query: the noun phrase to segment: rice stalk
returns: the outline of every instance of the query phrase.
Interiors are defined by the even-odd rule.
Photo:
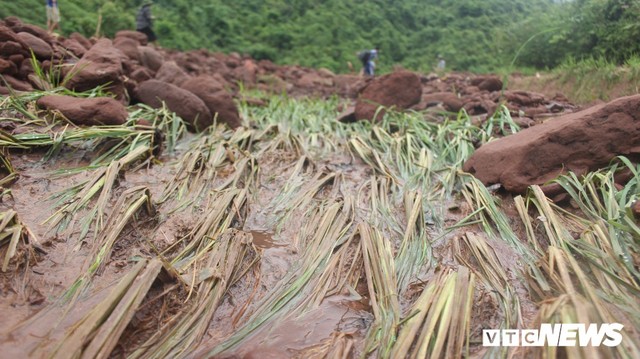
[[[141,120],[145,120],[151,124],[151,128],[162,134],[167,151],[171,154],[175,153],[176,148],[179,140],[184,137],[186,130],[186,125],[184,121],[173,112],[168,109],[163,102],[163,108],[155,109],[143,104],[138,104],[136,109],[130,112],[129,118],[137,121]]]
[[[194,200],[201,198],[206,191],[208,184],[214,181],[217,172],[228,160],[227,150],[224,143],[212,137],[202,136],[192,149],[185,153],[181,160],[177,164],[177,170],[174,177],[164,191],[160,201],[164,202],[175,196],[179,200],[186,198],[191,198]]]
[[[396,339],[396,333],[399,327],[401,316],[398,294],[393,255],[389,241],[374,227],[362,223],[357,227],[360,235],[364,262],[364,268],[371,305],[375,319],[368,332],[365,342],[365,347],[363,355],[369,354],[376,351],[376,357],[387,358],[391,357],[393,345]]]
[[[172,358],[183,357],[194,350],[203,338],[209,326],[215,312],[221,302],[224,295],[240,273],[245,273],[248,268],[254,261],[249,260],[253,252],[250,239],[246,234],[238,236],[233,232],[228,230],[217,240],[212,245],[206,255],[206,259],[199,264],[197,270],[197,293],[194,299],[185,310],[178,314],[175,318],[153,336],[137,350],[128,357],[133,358]]]
[[[348,359],[352,357],[352,352],[354,348],[354,340],[349,334],[342,332],[333,332],[329,338],[316,345],[297,352],[291,357],[295,359]]]
[[[193,228],[188,234],[181,238],[163,252],[165,257],[179,245],[183,246],[173,258],[171,262],[172,266],[181,274],[187,272],[190,267],[194,266],[206,256],[210,249],[215,243],[219,236],[223,234],[231,225],[233,220],[238,216],[240,209],[245,205],[247,192],[246,189],[231,188],[220,192],[212,192],[207,207],[205,207],[198,217],[198,221],[194,224]]]
[[[634,301],[628,302],[625,298],[640,296],[640,288],[637,277],[632,272],[628,270],[627,263],[620,261],[613,248],[613,237],[602,227],[601,223],[583,220],[581,234],[576,240],[567,228],[567,224],[576,226],[570,222],[573,218],[569,217],[548,201],[538,186],[532,186],[532,192],[534,196],[531,200],[541,214],[547,236],[553,248],[562,251],[571,265],[571,271],[575,273],[585,291],[590,294],[590,299],[596,303],[601,299],[606,299],[606,302],[616,305],[619,309],[628,313],[628,319],[633,320],[636,325],[640,325],[640,303]],[[581,258],[580,264],[575,258]],[[593,294],[597,291],[599,295]]]
[[[0,150],[0,170],[6,173],[6,176],[0,179],[0,187],[3,187],[14,182],[18,178],[18,174],[12,164],[8,152],[5,148],[1,147]]]
[[[308,180],[305,184],[304,179],[301,175],[304,164],[307,157],[301,157],[283,190],[268,206],[273,211],[267,223],[271,226],[275,226],[279,228],[289,217],[294,210],[298,208],[306,208],[315,196],[325,185],[330,184],[334,181],[337,175],[335,172],[327,173],[320,171],[316,172],[312,179]]]
[[[110,256],[114,245],[126,225],[132,220],[139,209],[143,207],[151,217],[156,213],[151,198],[151,194],[147,187],[143,186],[138,186],[124,191],[114,206],[104,227],[106,229],[101,231],[91,245],[88,257],[89,262],[85,273],[81,274],[80,276],[63,295],[63,299],[73,298],[71,305],[77,297],[90,283],[94,275],[95,275],[104,268],[105,262]]]
[[[362,248],[356,240],[356,231],[348,239],[335,250],[329,261],[317,280],[313,290],[307,297],[300,306],[302,311],[306,311],[315,309],[319,307],[324,299],[333,295],[338,295],[346,290],[353,294],[357,294],[354,289],[358,282],[362,273]]]
[[[386,176],[391,179],[395,182],[399,182],[399,179],[395,176],[384,162],[381,157],[379,153],[368,145],[359,137],[355,136],[349,140],[349,149],[356,155],[360,158],[380,175]]]
[[[244,325],[236,330],[233,335],[222,343],[203,354],[207,356],[215,356],[237,346],[250,336],[263,328],[267,328],[268,324],[287,316],[297,315],[304,308],[303,293],[307,293],[317,286],[319,274],[323,272],[331,262],[330,259],[333,252],[345,244],[348,239],[346,235],[353,221],[352,205],[348,201],[344,203],[338,202],[329,203],[314,210],[310,213],[303,227],[298,235],[300,240],[304,240],[304,251],[299,261],[294,263],[287,274],[268,293],[256,306],[252,315],[244,320]]]
[[[407,225],[398,252],[395,257],[397,285],[400,296],[407,290],[411,281],[414,280],[419,271],[426,269],[430,266],[431,256],[431,246],[428,233],[425,225],[425,221],[423,203],[423,197],[421,192],[412,191],[405,192],[404,199],[405,216],[407,220]]]
[[[448,269],[442,271],[425,287],[420,296],[411,309],[411,314],[404,322],[389,357],[396,358],[456,358],[469,357],[469,335],[474,294],[475,276],[466,267],[460,266],[456,272]]]
[[[32,353],[35,357],[58,358],[108,358],[125,329],[134,316],[138,308],[147,294],[153,282],[162,268],[162,263],[158,260],[142,260],[132,269],[127,274],[107,296],[79,321],[69,326],[64,335],[56,344],[53,350],[47,347],[46,341]]]
[[[0,248],[6,246],[6,250],[1,268],[2,272],[7,272],[9,265],[17,252],[18,245],[21,241],[26,245],[30,246],[34,245],[38,245],[38,239],[19,219],[16,211],[10,209],[0,213]]]
[[[72,222],[80,211],[88,206],[91,200],[100,192],[98,199],[92,208],[82,221],[82,228],[80,238],[84,238],[89,231],[92,224],[94,225],[94,237],[101,233],[104,227],[104,210],[111,197],[111,193],[121,171],[140,159],[149,155],[151,149],[147,146],[141,145],[130,152],[125,156],[119,160],[111,163],[107,168],[100,168],[94,171],[90,179],[80,185],[72,187],[72,191],[76,193],[43,223],[49,223],[49,230],[55,227],[57,232],[64,231]]]
[[[499,208],[499,204],[497,198],[491,195],[487,189],[478,179],[469,176],[467,184],[462,192],[466,200],[472,208],[484,208],[477,214],[481,221],[483,230],[493,238],[500,238],[505,241],[526,259],[531,260],[533,255],[528,247],[524,245],[514,232],[510,225],[508,217]]]
[[[502,310],[503,318],[500,328],[505,329],[524,328],[524,324],[521,315],[521,309],[520,302],[517,291],[512,284],[508,274],[509,264],[502,260],[494,247],[489,240],[471,232],[467,232],[464,236],[461,236],[459,241],[454,242],[456,258],[459,262],[476,273],[480,281],[487,287],[487,291],[493,295],[497,295]],[[493,347],[488,350],[494,355],[498,355],[503,356],[507,354],[508,348],[504,347],[500,348]],[[470,254],[468,259],[463,253],[463,249],[466,249]],[[502,253],[503,256],[507,254]]]
[[[405,234],[406,230],[399,222],[399,220],[395,214],[397,211],[393,204],[394,194],[392,181],[387,177],[381,177],[373,176],[369,182],[371,189],[369,193],[370,198],[368,199],[370,210],[369,219],[373,225],[379,229],[391,231],[395,235],[401,237]]]
[[[560,248],[551,245],[548,250],[548,256],[545,260],[544,267],[557,296],[549,298],[542,304],[535,323],[581,323],[585,324],[626,323],[626,319],[632,319],[634,327],[639,324],[632,318],[625,318],[610,309],[609,303],[600,298],[598,288],[593,285],[590,279],[582,269],[577,260]],[[621,333],[623,338],[622,344],[616,347],[575,346],[564,348],[569,358],[595,357],[613,357],[634,358],[640,356],[640,350],[635,338],[630,336],[624,329]],[[557,347],[540,348],[548,357],[554,358],[558,356]]]

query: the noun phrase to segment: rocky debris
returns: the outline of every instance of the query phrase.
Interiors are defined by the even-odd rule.
[[[555,178],[559,175],[571,171],[579,175],[604,167],[617,155],[640,156],[640,95],[618,98],[611,102],[550,120],[515,134],[488,143],[479,148],[463,166],[464,170],[471,173],[487,185],[500,183],[506,190],[517,193],[524,193],[529,185],[542,184]]]
[[[502,90],[503,86],[503,83],[498,76],[479,76],[470,80],[470,84],[477,87],[481,91],[487,91],[491,92],[498,91]]]
[[[254,61],[250,59],[245,59],[241,66],[236,67],[232,72],[235,78],[236,78],[245,84],[250,85],[255,84],[257,80],[258,68]]]
[[[463,102],[455,93],[447,92],[435,92],[437,93],[424,94],[421,99],[420,103],[413,108],[419,111],[431,107],[436,106],[441,104],[447,111],[456,112],[460,111],[463,107]]]
[[[305,96],[328,97],[336,95],[354,100],[354,115],[363,118],[372,118],[379,104],[400,109],[413,106],[414,110],[438,110],[454,112],[464,109],[472,116],[482,119],[488,118],[502,105],[506,106],[515,120],[522,118],[527,125],[534,125],[543,119],[571,112],[575,109],[561,94],[549,100],[542,95],[521,91],[503,91],[503,83],[497,75],[485,75],[449,74],[445,76],[412,74],[410,83],[382,85],[392,74],[373,79],[359,77],[353,74],[336,74],[326,69],[311,69],[293,65],[279,65],[267,60],[258,61],[235,53],[230,54],[214,53],[205,50],[181,51],[158,49],[146,45],[146,36],[138,32],[126,30],[117,33],[114,40],[87,38],[78,33],[73,33],[67,38],[50,36],[45,29],[23,23],[13,16],[0,21],[0,74],[13,76],[7,81],[18,90],[27,91],[33,87],[44,88],[44,84],[34,74],[29,48],[33,50],[46,74],[64,63],[63,75],[74,75],[66,87],[80,91],[90,90],[100,85],[110,84],[107,89],[126,105],[143,82],[154,79],[180,86],[193,78],[205,76],[228,91],[224,97],[205,99],[205,104],[217,102],[229,104],[228,95],[237,98],[239,88],[254,88],[273,93],[286,93],[290,96]],[[223,120],[222,113],[209,106]],[[236,119],[225,120],[232,127]],[[198,98],[204,99],[205,95],[198,93]],[[424,116],[428,120],[434,117]]]
[[[421,98],[422,89],[420,79],[418,75],[412,72],[406,71],[398,71],[393,73],[381,76],[368,84],[363,90],[355,106],[355,115],[358,120],[365,119],[376,121],[381,120],[387,110],[383,109],[376,113],[381,105],[386,108],[392,107],[398,110],[406,109],[418,103]]]
[[[126,122],[128,115],[126,108],[119,102],[111,98],[104,97],[92,98],[80,98],[68,96],[52,95],[41,97],[37,102],[37,107],[53,111],[57,111],[74,124],[91,126],[98,125],[121,125]]]
[[[150,80],[138,85],[135,96],[139,101],[154,108],[161,108],[163,101],[169,109],[174,112],[188,123],[192,129],[199,130],[206,128],[206,124],[210,124],[212,120],[212,115],[205,103],[201,99],[191,92],[171,84],[157,80]]]
[[[213,124],[214,118],[219,122],[225,123],[231,128],[236,128],[241,126],[241,122],[238,110],[231,95],[226,92],[221,84],[213,78],[208,76],[199,76],[185,81],[180,87],[194,94],[203,101],[211,113],[212,117],[208,118],[203,118],[198,123],[197,130],[203,130]]]

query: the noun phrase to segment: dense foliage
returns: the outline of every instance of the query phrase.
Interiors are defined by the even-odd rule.
[[[516,65],[540,68],[551,68],[567,61],[586,59],[594,59],[621,65],[640,54],[640,2],[633,0],[578,0],[574,1],[558,1],[557,8],[553,11],[534,14],[525,22],[512,26],[505,34],[503,42],[509,45],[503,47],[514,53],[521,44],[526,43],[519,55]]]
[[[212,0],[156,0],[153,11],[157,19],[155,26],[162,46],[180,49],[206,48],[216,51],[247,53],[258,59],[269,59],[279,63],[293,63],[315,67],[326,67],[339,72],[348,71],[348,61],[358,68],[357,51],[374,46],[381,48],[380,67],[384,70],[398,64],[411,69],[429,71],[434,67],[438,54],[443,55],[450,70],[492,71],[509,66],[517,53],[516,66],[543,68],[553,67],[570,57],[602,56],[613,61],[623,62],[638,51],[640,34],[640,3],[632,0],[371,0],[362,1],[342,0],[238,0],[234,1]],[[86,35],[101,34],[112,35],[119,29],[134,28],[134,17],[141,0],[59,0],[63,18],[62,29],[64,33],[78,31]],[[45,23],[44,0],[21,0],[0,2],[0,17],[15,15],[40,25]]]

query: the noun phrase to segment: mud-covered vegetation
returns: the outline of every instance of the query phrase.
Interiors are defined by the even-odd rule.
[[[127,356],[136,358],[265,355],[324,358],[374,355],[381,358],[416,357],[505,356],[509,347],[481,348],[482,328],[527,328],[548,322],[622,323],[631,329],[640,327],[638,226],[629,207],[638,195],[640,168],[622,157],[610,168],[579,178],[571,174],[556,180],[567,191],[574,209],[558,208],[536,185],[524,196],[501,196],[459,169],[478,145],[520,130],[505,110],[479,124],[467,115],[427,123],[421,113],[388,113],[381,124],[335,122],[337,99],[329,101],[265,97],[265,108],[239,103],[246,126],[232,131],[220,125],[195,136],[187,133],[181,120],[169,111],[137,105],[129,108],[129,120],[124,126],[81,128],[65,123],[47,111],[35,110],[33,103],[42,93],[8,96],[1,101],[4,175],[2,205],[3,305],[14,303],[0,330],[9,334],[0,345],[4,353],[53,357]],[[617,347],[521,348],[515,354],[593,356],[596,352],[623,357],[640,356],[637,333],[623,330],[623,344]],[[613,177],[619,168],[632,172],[631,180],[621,187]]]
[[[640,25],[640,6],[637,1],[623,0],[594,1],[507,0],[393,1],[281,1],[157,0],[153,12],[157,16],[156,27],[162,46],[179,49],[206,48],[217,51],[246,53],[257,59],[269,59],[279,63],[300,64],[304,66],[326,67],[338,72],[347,72],[347,61],[357,62],[354,52],[377,44],[382,49],[381,66],[387,70],[397,63],[414,70],[429,71],[436,65],[438,53],[445,57],[449,68],[454,70],[493,71],[509,67],[515,56],[517,67],[552,68],[570,58],[601,57],[620,65],[639,51]],[[134,18],[139,2],[130,0],[60,0],[62,33],[67,34],[77,31],[88,37],[98,32],[112,37],[117,30],[135,28]],[[0,6],[0,18],[13,15],[35,24],[45,25],[45,8],[41,0],[4,1]]]

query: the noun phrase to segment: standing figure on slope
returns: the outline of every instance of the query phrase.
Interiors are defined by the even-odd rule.
[[[378,47],[375,47],[374,49],[362,51],[358,53],[358,57],[362,63],[364,75],[367,76],[373,77],[375,72],[375,63],[373,60],[377,58],[379,51]]]
[[[153,23],[154,18],[151,13],[151,7],[154,1],[148,0],[143,3],[136,16],[136,31],[143,33],[147,36],[149,42],[152,43],[156,41],[157,37],[152,29]]]
[[[438,72],[444,72],[446,65],[446,63],[442,55],[439,54],[438,57],[437,67],[436,67]]]
[[[52,33],[59,27],[60,17],[59,9],[58,7],[57,0],[47,0],[46,3],[47,25],[48,33]]]

